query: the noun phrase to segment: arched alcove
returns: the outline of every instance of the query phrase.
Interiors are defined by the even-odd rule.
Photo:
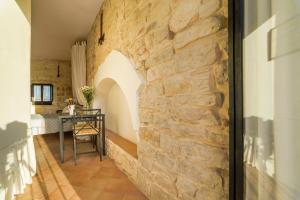
[[[104,113],[107,113],[108,120],[119,120],[117,121],[111,121],[107,122],[108,129],[112,128],[114,123],[121,125],[122,130],[118,130],[120,135],[125,134],[124,131],[131,129],[123,125],[130,122],[136,138],[135,143],[139,140],[138,134],[139,128],[138,105],[138,90],[141,84],[142,84],[142,80],[137,73],[134,66],[127,57],[126,57],[121,53],[117,51],[113,50],[106,58],[104,62],[100,65],[95,77],[94,85],[96,89],[97,95],[95,102],[96,106],[102,108]],[[114,111],[111,110],[113,107],[122,109],[118,114],[122,115],[120,116],[111,117]],[[128,116],[124,116],[128,107]],[[110,101],[114,101],[115,105],[110,105],[113,103]],[[122,100],[122,96],[124,96],[124,101]],[[122,106],[127,106],[127,108],[123,108]],[[130,137],[126,138],[132,141]],[[115,98],[120,98],[117,100],[113,99]]]

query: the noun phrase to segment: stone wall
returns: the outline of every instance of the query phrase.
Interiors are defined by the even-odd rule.
[[[123,171],[128,177],[132,182],[136,183],[137,179],[137,169],[139,164],[137,159],[127,152],[116,143],[113,141],[107,138],[106,139],[106,147],[108,156],[112,159],[113,159],[117,167]]]
[[[31,60],[31,83],[36,83],[53,84],[53,105],[36,105],[35,107],[36,113],[42,114],[51,113],[55,113],[59,109],[63,109],[66,105],[64,102],[66,98],[72,97],[72,91],[71,70],[71,66],[70,61],[43,60]],[[60,69],[60,77],[57,77],[57,67],[59,63]]]
[[[93,84],[94,77],[100,65],[112,50],[120,51],[134,63],[137,71],[145,80],[144,86],[139,90],[140,138],[138,145],[138,161],[136,165],[136,176],[131,177],[134,183],[151,199],[157,200],[172,199],[213,199],[217,200],[228,199],[228,119],[228,59],[227,0],[113,0],[106,0],[102,7],[104,11],[104,24],[105,40],[103,45],[99,46],[97,41],[99,36],[99,14],[88,36],[87,47],[87,79],[89,84]]]

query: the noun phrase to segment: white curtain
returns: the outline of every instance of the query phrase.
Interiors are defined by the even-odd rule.
[[[76,44],[72,46],[71,53],[72,76],[72,83],[73,97],[76,98],[79,104],[84,105],[85,101],[80,89],[82,86],[86,85],[86,42],[76,42]]]

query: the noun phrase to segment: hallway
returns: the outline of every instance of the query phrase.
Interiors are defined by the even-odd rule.
[[[16,200],[42,200],[46,199],[61,200],[77,200],[81,199],[88,200],[98,199],[103,200],[140,200],[147,199],[129,180],[126,175],[119,170],[111,159],[105,158],[101,163],[97,154],[84,154],[79,156],[77,166],[75,166],[72,157],[72,138],[70,134],[66,134],[65,141],[66,146],[65,153],[65,163],[61,164],[59,161],[59,139],[57,134],[48,134],[50,135],[37,136],[34,138],[34,142],[36,150],[37,160],[37,175],[33,177],[33,184],[27,186],[24,194],[17,196]],[[88,143],[79,145],[79,150],[84,151],[92,146]]]

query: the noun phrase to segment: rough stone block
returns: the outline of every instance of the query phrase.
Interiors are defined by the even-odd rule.
[[[156,154],[156,160],[160,162],[158,162],[156,163],[156,167],[161,169],[163,171],[168,172],[166,173],[177,172],[178,170],[177,165],[175,157],[172,157],[167,154],[163,152],[159,152],[159,150]],[[170,178],[172,177],[171,175]]]
[[[188,25],[191,20],[198,15],[198,9],[200,4],[200,0],[177,0],[175,4],[173,9],[172,12],[169,24],[170,28],[171,31],[176,32],[180,31],[181,30]]]
[[[152,183],[151,186],[151,190],[150,199],[157,200],[173,200],[177,199],[177,198],[166,191],[162,189],[163,188],[154,183]]]
[[[181,32],[177,33],[174,39],[174,48],[176,49],[184,47],[187,44],[199,38],[209,35],[218,31],[223,27],[222,22],[219,18],[215,17],[211,17],[204,20],[199,21],[195,23],[188,28]]]
[[[140,127],[140,139],[144,140],[155,146],[159,146],[160,140],[160,136],[158,135],[160,135],[158,131],[152,127]]]
[[[152,123],[153,119],[153,111],[151,110],[144,109],[140,109],[139,111],[139,115],[140,123],[146,124],[146,125],[150,123]]]
[[[150,197],[150,194],[151,184],[153,181],[152,174],[151,176],[150,172],[141,166],[139,166],[137,172],[137,179],[136,183],[139,189],[148,197]]]
[[[188,93],[191,91],[191,87],[192,87],[190,82],[183,75],[179,74],[178,75],[172,76],[165,80],[164,83],[164,87],[165,95],[170,96],[181,94]]]
[[[162,83],[157,82],[155,83],[151,83],[146,85],[146,94],[147,98],[153,98],[163,95],[164,91]]]
[[[106,141],[108,154],[110,158],[114,160],[117,167],[127,175],[131,181],[136,182],[137,176],[137,171],[138,163],[137,159],[132,156],[126,152],[121,148],[117,145],[108,139]]]
[[[191,180],[199,185],[205,185],[209,188],[210,192],[218,192],[222,191],[222,178],[220,174],[215,170],[217,169],[204,167],[198,164],[199,165],[194,164],[194,163],[182,160],[178,162],[179,164],[179,173],[184,176]]]
[[[197,188],[197,187],[194,182],[189,179],[182,176],[178,176],[177,179],[176,183],[176,187],[178,192],[178,197],[181,199],[192,199],[196,196]]]
[[[191,43],[187,45],[183,48],[182,49],[178,49],[175,54],[175,61],[176,67],[178,72],[186,71],[187,70],[201,67],[213,64],[216,60],[217,59],[216,48],[217,46],[216,41],[211,40],[206,38],[201,39]]]
[[[172,108],[171,113],[171,115],[180,120],[187,122],[196,122],[199,120],[206,120],[207,116],[209,118],[211,114],[210,110],[209,110],[202,108],[186,105],[184,106],[179,107],[175,108]]]
[[[192,91],[195,93],[199,94],[203,94],[208,93],[214,91],[215,87],[215,84],[212,78],[212,74],[210,70],[204,71],[201,70],[199,71],[196,70],[191,72],[190,80],[192,87]]]
[[[150,171],[152,170],[153,166],[153,165],[156,161],[156,159],[157,149],[149,143],[141,138],[140,139],[138,146],[138,159],[141,165],[141,166]]]
[[[211,15],[219,9],[221,5],[220,0],[203,0],[199,7],[199,18],[205,18]]]
[[[155,65],[155,66],[148,69],[147,74],[147,81],[152,82],[150,81],[162,80],[167,78],[170,76],[175,74],[176,72],[175,63],[174,59],[170,60],[169,60],[166,62]]]
[[[147,81],[152,82],[150,81],[156,80],[161,78],[161,74],[160,73],[161,69],[157,67],[153,67],[148,70],[147,71]]]
[[[159,172],[159,171],[154,173],[153,180],[155,183],[161,187],[166,191],[174,196],[177,196],[177,192],[175,182],[176,178],[167,176],[166,175]]]
[[[187,105],[195,106],[200,107],[206,107],[211,108],[218,107],[222,106],[223,100],[223,95],[220,93],[208,93],[206,94],[187,94],[174,96],[171,100],[172,105],[173,107],[177,107]]]
[[[213,147],[209,145],[198,143],[191,139],[184,139],[186,140],[182,140],[179,144],[179,149],[180,153],[184,158],[192,163],[213,168],[213,167],[225,169],[228,168],[227,162],[226,161],[228,160],[227,153],[224,149],[220,148]]]
[[[150,51],[150,55],[148,59],[146,60],[145,65],[146,69],[150,68],[162,63],[172,60],[172,59],[174,55],[173,46],[172,42],[168,41],[164,41],[163,43],[157,45]]]
[[[169,21],[171,10],[171,0],[163,0],[165,1],[157,0],[152,0],[151,3],[151,9],[149,17],[150,22],[151,21],[159,21],[157,22],[164,20]]]
[[[170,130],[164,130],[160,135],[160,148],[165,152],[169,154],[169,155],[172,154],[173,156],[179,153],[178,138],[179,138],[175,133]]]

